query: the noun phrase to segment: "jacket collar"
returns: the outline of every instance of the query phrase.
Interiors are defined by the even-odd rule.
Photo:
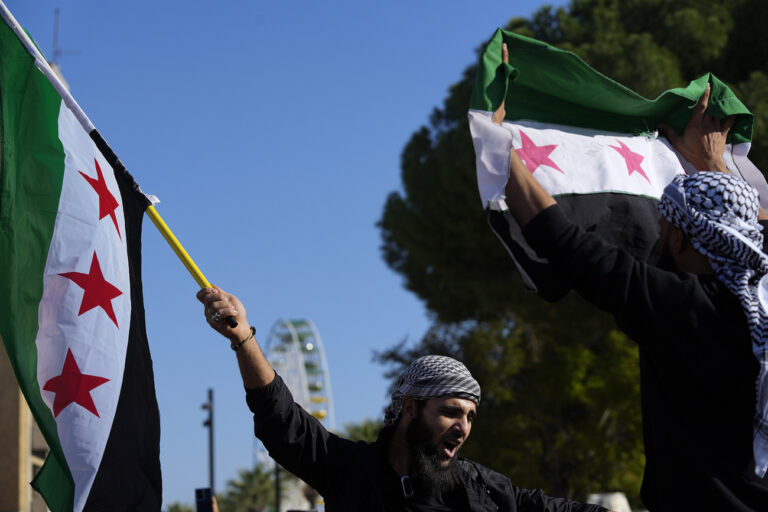
[[[464,488],[469,506],[469,510],[476,512],[494,512],[498,510],[498,506],[493,501],[490,495],[490,491],[483,479],[474,462],[467,459],[460,458],[457,462],[462,471],[459,473],[460,485]],[[386,458],[387,441],[379,438],[376,442],[368,445],[368,450],[363,451],[365,459],[361,463],[370,481],[375,484],[370,486],[378,495],[377,500],[383,504],[383,498],[380,494],[383,479],[387,477],[385,469],[389,467]]]

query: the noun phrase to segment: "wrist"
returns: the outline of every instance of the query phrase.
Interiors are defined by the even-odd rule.
[[[249,332],[248,336],[244,338],[237,341],[232,340],[230,344],[230,348],[234,351],[239,350],[241,346],[250,340],[255,337],[255,333],[256,331],[255,327],[251,326],[249,328]]]
[[[234,329],[231,332],[227,337],[231,342],[236,343],[248,337],[251,333],[250,327],[248,323],[244,321],[240,321],[242,322],[238,322],[238,326]]]
[[[719,159],[719,160],[713,163],[713,170],[730,174],[730,170],[727,167],[722,159]]]
[[[706,160],[696,165],[697,170],[702,171],[712,171],[719,172],[730,173],[722,158],[716,159]]]

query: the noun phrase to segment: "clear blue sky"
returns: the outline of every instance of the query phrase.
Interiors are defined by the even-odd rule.
[[[427,122],[432,109],[442,104],[449,87],[476,58],[475,49],[513,16],[529,16],[542,2],[527,0],[512,2],[407,1],[267,2],[224,0],[217,2],[184,1],[6,0],[7,5],[50,58],[55,7],[61,10],[59,65],[76,99],[146,192],[160,196],[159,210],[210,281],[240,296],[262,341],[274,321],[281,317],[313,319],[326,346],[339,425],[379,416],[387,400],[383,368],[371,361],[372,351],[385,349],[405,338],[417,342],[430,324],[425,308],[381,259],[378,222],[387,194],[400,188],[400,152],[412,133]],[[144,224],[143,261],[146,318],[161,416],[161,453],[165,502],[193,502],[193,489],[207,485],[207,430],[202,427],[207,387],[215,389],[216,487],[220,492],[239,469],[252,466],[253,435],[234,356],[225,340],[208,329],[194,295],[197,286],[147,218]]]

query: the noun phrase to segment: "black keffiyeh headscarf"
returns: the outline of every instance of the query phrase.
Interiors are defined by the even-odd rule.
[[[477,405],[480,401],[481,391],[478,383],[462,363],[449,357],[443,356],[430,355],[421,357],[412,362],[396,382],[396,388],[392,395],[392,400],[385,412],[384,426],[394,425],[400,417],[403,397],[410,397],[419,400],[448,396],[471,400]]]
[[[768,257],[762,251],[763,237],[762,228],[757,219],[759,204],[757,191],[743,180],[730,174],[715,172],[701,172],[691,176],[677,175],[666,188],[659,204],[659,212],[673,224],[681,229],[696,250],[707,257],[716,276],[739,300],[745,312],[752,341],[753,352],[760,365],[757,383],[757,398],[753,437],[753,453],[755,461],[755,473],[762,478],[768,468],[768,314],[768,278]]]

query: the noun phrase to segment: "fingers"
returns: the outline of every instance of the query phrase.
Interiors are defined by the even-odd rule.
[[[726,118],[722,125],[721,131],[725,136],[725,133],[726,135],[733,125],[736,119],[736,115],[733,115]]]
[[[215,285],[211,285],[211,288],[203,288],[197,292],[196,296],[201,302],[207,306],[214,301],[219,300],[229,300],[235,297],[229,294],[228,294]]]
[[[209,323],[218,324],[221,320],[230,316],[236,316],[238,313],[237,306],[232,299],[233,298],[216,287],[211,288],[204,288],[197,293],[197,298],[203,303],[206,318]]]
[[[222,307],[220,308],[212,308],[207,310],[206,319],[208,323],[215,327],[223,327],[224,320],[229,317],[234,317],[238,314],[237,310],[231,307]]]
[[[505,106],[505,101],[502,99],[502,103],[492,116],[492,121],[497,124],[501,126],[506,115]],[[505,64],[509,63],[508,49],[506,43],[502,43],[502,59]]]
[[[204,307],[204,315],[207,323],[215,330],[224,336],[233,339],[243,339],[249,332],[249,326],[245,308],[238,298],[234,295],[225,292],[215,285],[211,285],[211,287],[201,289],[196,295]],[[231,317],[237,322],[234,326],[230,325],[227,320]]]
[[[216,300],[206,305],[206,313],[211,316],[218,314],[221,318],[225,318],[229,316],[235,316],[238,312],[236,306],[228,301],[224,300]]]
[[[492,121],[498,125],[503,126],[503,121],[506,114],[504,100],[498,109],[494,113],[492,116]]]
[[[708,83],[704,91],[698,101],[694,109],[693,117],[703,117],[705,112],[707,108],[711,90],[710,84]]]
[[[205,305],[207,310],[210,303],[220,297],[220,294],[213,288],[203,288],[197,292],[196,296],[200,302]]]

